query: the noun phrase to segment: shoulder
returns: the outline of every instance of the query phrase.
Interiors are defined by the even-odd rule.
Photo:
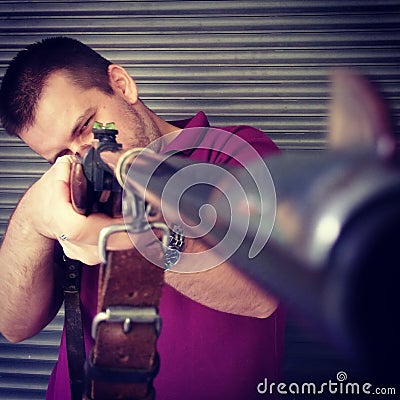
[[[242,164],[243,160],[248,161],[259,156],[263,157],[278,153],[279,149],[271,139],[262,131],[251,126],[242,125],[220,127],[216,126],[193,126],[185,127],[177,137],[167,146],[166,151],[178,152],[183,156],[199,161],[222,165],[231,165]]]
[[[250,162],[252,162],[259,158],[275,154],[279,152],[278,148],[275,144],[265,133],[258,129],[247,125],[241,125],[239,126],[229,126],[220,128],[212,127],[208,130],[204,138],[204,142],[211,141],[213,152],[210,161],[217,164],[234,165],[245,165]]]
[[[249,143],[260,155],[265,156],[275,154],[280,151],[276,144],[268,137],[266,133],[254,127],[246,125],[239,125],[237,126],[228,126],[221,128],[226,131],[231,133]]]

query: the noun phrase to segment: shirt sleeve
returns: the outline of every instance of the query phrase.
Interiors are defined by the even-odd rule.
[[[236,126],[220,128],[209,128],[209,130],[204,136],[201,146],[194,153],[195,158],[199,160],[219,165],[232,166],[245,166],[249,164],[260,160],[260,156],[264,158],[280,153],[275,143],[263,132],[250,126],[241,125],[243,126]],[[202,157],[198,158],[199,154]],[[203,148],[203,155],[201,148]]]
[[[275,154],[279,153],[279,149],[271,139],[263,132],[250,126],[242,125],[238,126],[230,126],[221,128],[208,126],[204,127],[195,127],[185,128],[173,142],[168,145],[165,151],[197,161],[229,166],[244,165],[255,160]]]
[[[262,131],[253,127],[244,125],[238,126],[228,126],[223,129],[227,131],[242,139],[246,142],[262,157],[266,157],[281,153],[278,146]],[[246,149],[242,149],[238,142],[239,151],[246,151]]]

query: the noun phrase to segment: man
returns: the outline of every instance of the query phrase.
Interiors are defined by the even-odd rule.
[[[124,150],[145,146],[175,131],[184,130],[169,144],[179,149],[185,132],[190,128],[210,126],[204,114],[200,113],[189,121],[167,122],[148,109],[140,100],[135,82],[121,66],[112,64],[84,44],[68,38],[52,38],[32,45],[20,52],[12,62],[4,78],[0,94],[0,112],[4,128],[12,135],[17,135],[35,151],[54,165],[24,194],[11,219],[0,252],[0,332],[11,341],[20,341],[37,333],[50,322],[59,309],[63,300],[60,284],[60,268],[53,261],[55,244],[60,242],[66,255],[92,265],[98,263],[97,242],[100,229],[117,221],[102,214],[93,214],[87,217],[77,214],[71,205],[69,189],[70,155],[83,153],[93,140],[92,129],[93,121],[114,122],[119,132],[118,139]],[[226,261],[214,268],[193,274],[183,274],[167,271],[160,305],[163,327],[158,343],[161,365],[155,384],[158,399],[245,399],[258,398],[257,383],[266,378],[277,382],[282,361],[283,315],[275,300],[244,277]],[[84,320],[86,352],[93,346],[89,331],[91,321],[96,311],[97,266],[84,268],[82,276],[81,303]],[[58,363],[53,372],[47,395],[49,399],[69,399],[64,335]],[[276,147],[263,133],[249,127],[226,127],[226,131],[246,139],[261,154],[276,153]],[[199,142],[197,137],[193,142],[192,158],[210,162],[231,162],[221,157],[223,149],[217,149],[208,160],[198,150]],[[126,237],[111,237],[109,248],[118,249],[132,246]],[[204,249],[201,240],[187,240],[184,252],[195,252]],[[207,135],[199,141],[207,146],[214,141]]]

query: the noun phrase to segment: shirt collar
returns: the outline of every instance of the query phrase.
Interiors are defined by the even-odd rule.
[[[194,117],[187,119],[180,120],[174,121],[170,121],[171,124],[181,129],[199,127],[210,127],[210,125],[207,117],[203,111],[199,111]]]

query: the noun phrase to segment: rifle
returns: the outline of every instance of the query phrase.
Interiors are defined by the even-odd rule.
[[[75,211],[82,215],[88,215],[95,212],[101,212],[113,217],[118,217],[122,216],[122,189],[116,179],[112,170],[101,158],[101,153],[105,151],[117,152],[121,150],[122,146],[115,140],[118,133],[113,122],[104,125],[95,121],[93,128],[94,141],[92,147],[80,158],[76,157],[71,167],[70,184],[71,201]]]

